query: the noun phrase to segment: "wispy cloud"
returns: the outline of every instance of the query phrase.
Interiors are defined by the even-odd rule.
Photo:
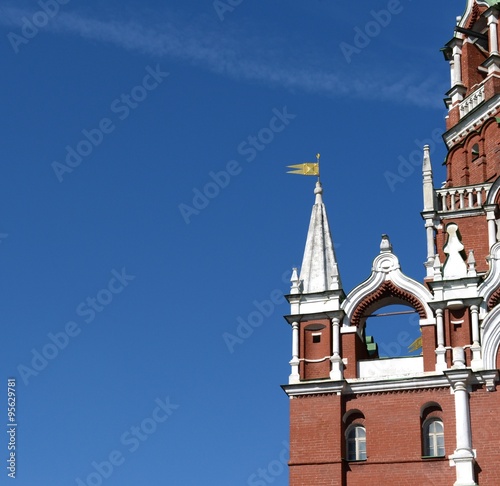
[[[328,97],[347,97],[396,102],[425,107],[437,107],[441,105],[436,102],[443,88],[438,80],[427,77],[419,80],[412,76],[398,77],[394,74],[378,76],[372,71],[354,74],[353,69],[347,70],[340,65],[334,72],[308,64],[308,56],[304,56],[299,68],[296,58],[292,59],[284,45],[276,45],[275,39],[267,40],[262,36],[251,39],[242,34],[232,35],[228,28],[221,33],[200,22],[187,22],[177,17],[150,24],[146,21],[101,20],[79,13],[61,11],[43,30],[66,35],[74,35],[90,40],[111,44],[123,49],[139,52],[156,57],[164,57],[180,61],[231,78],[283,87],[289,90],[302,91]],[[33,13],[16,7],[0,7],[0,24],[12,28],[19,27],[23,16],[30,18]]]

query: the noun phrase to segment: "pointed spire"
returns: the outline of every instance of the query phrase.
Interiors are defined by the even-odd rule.
[[[474,255],[474,250],[470,249],[469,254],[467,261],[468,268],[467,272],[467,276],[471,277],[477,275],[476,268],[476,261]]]
[[[291,286],[291,294],[296,294],[300,293],[300,280],[299,280],[297,268],[294,267],[292,271],[292,275],[290,280],[292,285]]]
[[[313,293],[341,289],[341,283],[336,260],[333,243],[330,231],[325,207],[322,197],[323,190],[320,182],[318,181],[314,190],[315,196],[315,203],[313,207],[311,217],[300,275],[300,279],[303,293]]]
[[[424,145],[423,165],[422,169],[423,177],[423,187],[424,211],[435,211],[435,194],[433,184],[433,175],[431,162],[430,155],[430,150],[429,145]]]
[[[439,254],[436,254],[434,260],[433,268],[434,272],[434,279],[435,281],[440,280],[442,280],[441,262],[440,259]]]

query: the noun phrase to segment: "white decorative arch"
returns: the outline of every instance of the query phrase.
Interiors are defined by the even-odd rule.
[[[480,6],[482,6],[488,8],[491,6],[488,2],[487,0],[468,0],[467,3],[466,9],[463,15],[461,16],[460,21],[458,25],[461,27],[466,27],[468,21],[473,9],[475,3],[476,3]]]
[[[488,205],[495,204],[496,199],[498,194],[500,190],[500,177],[495,180],[495,181],[490,188],[488,192],[487,198],[485,204]]]
[[[485,279],[478,288],[478,293],[483,299],[483,303],[484,311],[487,311],[487,307],[494,292],[500,288],[500,242],[496,242],[490,249],[490,269]]]
[[[432,311],[428,304],[433,298],[431,293],[421,284],[402,273],[397,256],[392,253],[392,249],[389,244],[389,249],[383,249],[379,255],[373,260],[372,271],[370,277],[355,288],[348,294],[341,307],[345,311],[344,325],[351,326],[351,319],[355,311],[366,298],[382,286],[386,281],[390,281],[397,287],[417,300],[421,304],[425,314],[425,323],[431,324],[435,322]]]
[[[485,370],[496,369],[496,360],[500,344],[500,306],[495,306],[486,316],[483,321],[482,326],[483,333],[482,338],[482,343],[483,365]]]

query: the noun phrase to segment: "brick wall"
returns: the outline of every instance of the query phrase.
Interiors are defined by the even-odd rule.
[[[329,378],[330,366],[330,359],[322,360],[325,357],[331,356],[332,352],[332,348],[331,325],[329,319],[319,319],[315,320],[302,321],[300,324],[300,357],[313,362],[302,361],[299,368],[301,379],[312,379]]]
[[[455,480],[455,471],[446,459],[422,459],[421,411],[425,404],[433,402],[441,406],[445,432],[445,456],[451,455],[455,448],[455,428],[454,399],[448,388],[423,390],[377,393],[343,396],[328,394],[294,398],[290,401],[291,411],[291,429],[290,486],[355,485],[410,485],[452,485]],[[355,409],[361,411],[364,417],[363,423],[366,429],[367,451],[367,460],[362,462],[345,462],[345,425],[342,419]]]

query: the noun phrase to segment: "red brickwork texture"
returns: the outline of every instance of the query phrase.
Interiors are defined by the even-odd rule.
[[[318,319],[316,320],[302,321],[300,324],[300,357],[310,361],[302,361],[299,367],[301,379],[305,380],[312,379],[329,378],[329,374],[331,365],[330,359],[322,359],[332,355],[332,348],[331,325],[329,319]],[[314,342],[315,337],[320,342]],[[316,329],[321,326],[325,326],[320,329]]]
[[[452,485],[455,480],[455,469],[450,467],[447,459],[422,459],[421,413],[427,404],[436,403],[441,407],[445,431],[445,456],[451,455],[455,448],[455,429],[454,398],[448,387],[435,389],[342,396],[334,395],[316,395],[291,399],[291,427],[290,486],[355,485],[369,485],[400,486],[405,484],[414,485]],[[345,425],[342,418],[357,409],[363,414],[367,440],[367,460],[359,463],[345,461]]]
[[[456,444],[454,395],[447,388],[341,396],[335,394],[307,396],[291,399],[291,427],[290,486],[397,486],[406,485],[425,486],[434,485],[438,486],[453,485],[456,479],[456,469],[449,464],[448,456],[453,454]],[[500,408],[500,392],[487,392],[484,387],[475,387],[470,393],[472,444],[477,453],[476,480],[480,486],[498,486],[500,482],[498,422],[498,412]],[[438,404],[442,411],[438,413],[443,419],[445,434],[445,458],[422,459],[422,411],[431,404]],[[367,460],[360,462],[345,462],[345,426],[343,418],[358,409],[364,416],[363,424],[366,428]]]
[[[345,366],[344,373],[344,378],[357,378],[357,362],[369,358],[367,351],[365,342],[360,337],[357,333],[346,333],[341,335],[341,356],[348,362]]]
[[[468,43],[464,43],[462,50],[462,82],[467,88],[466,96],[468,96],[476,86],[484,80],[485,75],[478,70],[478,66],[486,60],[487,56],[474,44]]]
[[[483,387],[472,392],[470,398],[472,438],[472,445],[477,453],[477,463],[478,481],[479,485],[495,486],[500,485],[500,442],[498,430],[498,418],[500,407],[500,389],[495,392],[488,392]]]
[[[422,352],[424,359],[424,371],[434,371],[435,367],[436,359],[435,350],[437,346],[436,334],[436,330],[435,326],[421,326],[422,334]]]
[[[499,152],[500,146],[500,129],[495,119],[496,113],[483,124],[480,130],[473,132],[450,149],[446,162],[447,168],[447,176],[446,187],[455,187],[479,184],[486,182],[493,182],[500,174],[500,156]],[[500,86],[494,88],[500,90]],[[495,84],[499,83],[495,80]]]

